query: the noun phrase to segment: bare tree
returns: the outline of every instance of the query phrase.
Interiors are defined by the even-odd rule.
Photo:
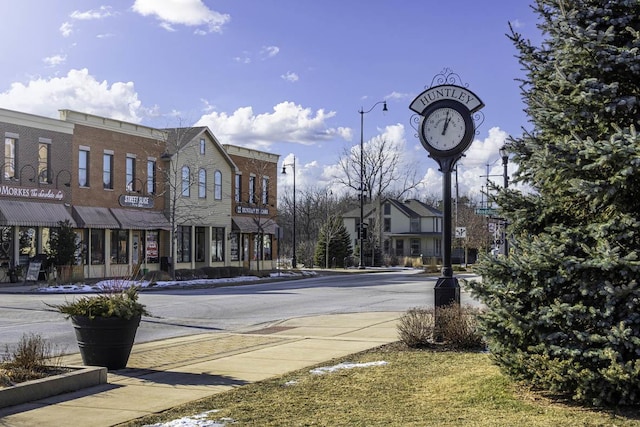
[[[418,187],[420,180],[418,173],[418,161],[405,158],[402,145],[399,141],[394,141],[381,137],[376,137],[364,145],[362,175],[362,193],[360,193],[361,186],[360,177],[361,170],[360,159],[360,147],[356,146],[344,150],[339,162],[343,176],[336,177],[337,182],[355,190],[358,194],[364,196],[363,204],[375,200],[377,204],[377,218],[373,225],[374,229],[367,235],[375,247],[380,244],[382,237],[382,213],[381,204],[384,197],[392,194],[395,198],[400,199]]]

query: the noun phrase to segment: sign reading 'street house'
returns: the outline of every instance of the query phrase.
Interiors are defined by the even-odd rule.
[[[154,207],[154,198],[147,196],[143,196],[123,194],[119,198],[119,202],[121,206],[125,207],[129,207],[144,208],[149,209]]]

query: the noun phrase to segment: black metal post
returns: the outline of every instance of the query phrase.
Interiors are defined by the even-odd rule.
[[[372,106],[369,110],[365,111],[362,107],[359,111],[360,117],[360,223],[358,228],[359,254],[359,269],[365,269],[364,259],[364,240],[363,236],[364,226],[364,138],[363,134],[364,122],[364,114],[368,113],[374,109],[378,104],[383,104],[383,112],[389,111],[388,110],[386,101],[379,101]]]
[[[436,308],[450,305],[453,303],[460,304],[460,288],[457,278],[453,277],[453,271],[451,263],[452,229],[451,185],[451,174],[454,166],[458,158],[453,157],[440,160],[440,166],[443,173],[443,229],[442,233],[443,237],[443,262],[442,275],[436,283],[434,290],[434,302]]]
[[[282,174],[286,174],[286,166],[292,166],[293,170],[293,251],[291,263],[293,268],[297,268],[296,245],[296,159],[294,155],[293,159],[293,163],[289,164],[283,164]]]
[[[503,167],[503,174],[504,188],[507,189],[509,180],[508,175],[508,153],[505,147],[500,148],[500,154],[502,159]],[[505,218],[503,228],[503,240],[504,254],[506,258],[509,254],[508,243],[506,228],[507,228],[507,222]]]

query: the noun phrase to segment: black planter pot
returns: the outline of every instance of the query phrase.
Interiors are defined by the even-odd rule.
[[[72,316],[71,320],[74,327],[79,349],[84,365],[106,367],[110,370],[121,369],[126,367],[140,321],[141,315],[128,320],[116,317],[97,317],[93,319],[83,316]]]

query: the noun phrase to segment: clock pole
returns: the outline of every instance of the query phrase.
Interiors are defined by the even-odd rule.
[[[453,304],[460,304],[460,286],[457,278],[453,277],[453,271],[451,259],[452,251],[452,209],[451,190],[452,186],[451,177],[455,164],[460,157],[438,158],[438,162],[443,175],[443,228],[442,232],[443,238],[443,265],[441,273],[441,277],[437,280],[434,290],[434,297],[435,307],[444,307]]]
[[[477,95],[464,86],[456,85],[457,75],[447,68],[442,73],[435,76],[430,87],[425,90],[412,101],[409,108],[417,114],[415,122],[420,122],[417,130],[420,141],[431,157],[438,163],[443,174],[443,228],[442,232],[443,254],[443,264],[441,277],[437,280],[434,290],[434,302],[436,308],[460,303],[460,287],[457,279],[453,275],[453,269],[451,264],[452,244],[452,224],[451,175],[457,162],[472,143],[476,128],[474,122],[476,117],[480,118],[479,110],[483,108],[484,104]],[[436,82],[441,84],[432,85]]]

